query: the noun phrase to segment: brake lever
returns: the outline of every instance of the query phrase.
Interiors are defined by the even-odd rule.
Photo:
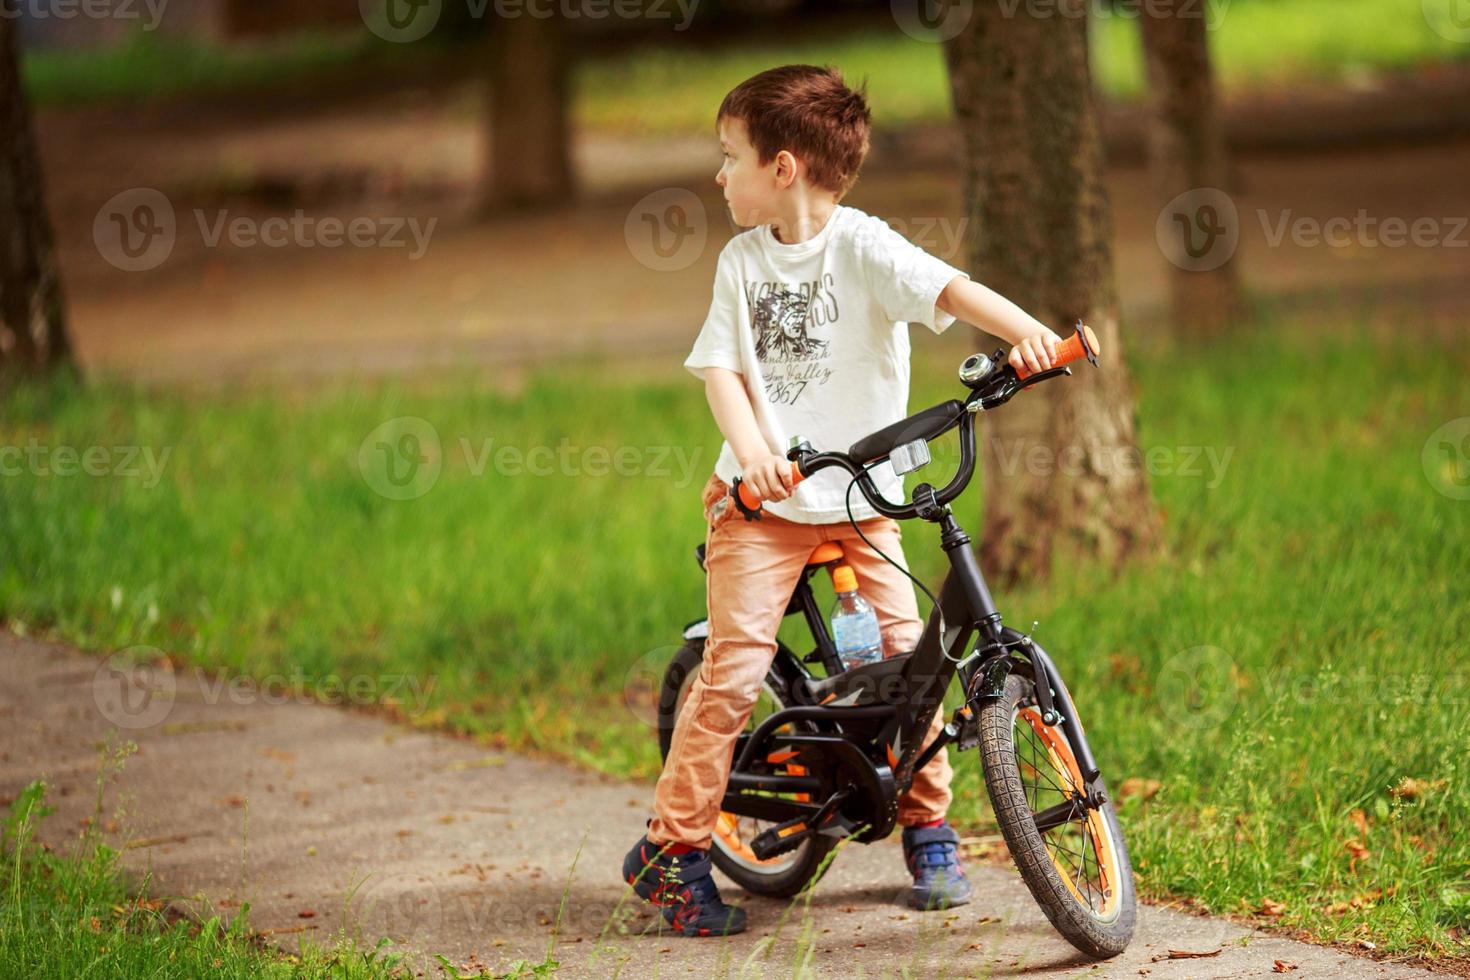
[[[1073,375],[1070,366],[1063,366],[1049,369],[1029,375],[1024,380],[1017,377],[1013,367],[1006,365],[1000,372],[994,384],[994,390],[982,396],[979,400],[980,407],[987,411],[1004,403],[1020,391],[1052,378]]]

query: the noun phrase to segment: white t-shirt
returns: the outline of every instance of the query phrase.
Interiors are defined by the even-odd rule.
[[[910,375],[908,322],[918,322],[941,334],[956,318],[936,308],[937,298],[949,281],[966,274],[907,241],[884,221],[848,206],[838,206],[820,232],[805,243],[781,244],[766,224],[733,237],[719,257],[710,311],[684,365],[698,378],[710,366],[742,373],[760,430],[772,452],[785,456],[791,436],[803,436],[816,451],[846,451],[855,441],[907,416]],[[828,468],[803,481],[786,500],[765,502],[770,513],[794,522],[816,524],[846,522],[846,492],[853,477],[840,468]],[[869,471],[886,500],[902,500],[904,486],[887,460]],[[741,472],[732,449],[725,440],[714,473],[728,484]],[[857,487],[851,493],[853,516],[859,520],[877,516]]]

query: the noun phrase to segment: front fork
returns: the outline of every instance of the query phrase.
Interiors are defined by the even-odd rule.
[[[1043,722],[1048,725],[1060,724],[1072,747],[1083,778],[1086,805],[1095,809],[1109,801],[1097,784],[1100,773],[1068,689],[1050,656],[1027,635],[1014,634],[1017,638],[1006,643],[1007,650],[990,655],[971,671],[961,669],[960,674],[967,693],[966,703],[959,707],[940,735],[915,761],[913,768],[916,772],[945,745],[955,742],[961,750],[978,746],[978,714],[983,702],[1003,697],[1007,678],[1013,672],[1026,671],[1032,675]]]

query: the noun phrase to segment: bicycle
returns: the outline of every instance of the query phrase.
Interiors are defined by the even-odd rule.
[[[1051,657],[1031,636],[1003,625],[970,543],[948,505],[966,488],[974,472],[975,415],[998,407],[1025,388],[1071,373],[1068,363],[1083,358],[1097,365],[1097,338],[1079,322],[1074,335],[1060,345],[1053,367],[1037,373],[1017,372],[1001,352],[968,356],[958,371],[969,395],[931,407],[865,437],[844,452],[817,452],[798,435],[787,453],[796,482],[826,467],[843,467],[877,512],[897,520],[918,519],[938,524],[950,567],[937,597],[915,579],[934,604],[915,650],[845,670],[810,586],[813,574],[842,562],[841,545],[826,542],[812,553],[784,614],[804,617],[816,647],[803,657],[779,641],[748,728],[739,735],[711,851],[714,864],[752,894],[789,898],[815,882],[830,863],[823,859],[844,838],[867,844],[888,837],[896,823],[898,798],[918,771],[944,745],[980,751],[984,780],[1003,838],[1028,889],[1059,933],[1090,958],[1105,959],[1121,953],[1131,940],[1136,917],[1136,894],[1128,852],[1115,809],[1067,687]],[[907,502],[896,504],[882,497],[867,471],[888,459],[901,477],[931,461],[928,443],[958,426],[959,470],[942,489],[920,482]],[[700,618],[684,628],[685,643],[663,674],[657,710],[661,751],[666,759],[678,711],[700,666],[709,624]],[[934,742],[920,752],[921,741],[955,676],[965,697]],[[737,476],[729,492],[746,520],[761,519],[761,501]],[[826,676],[816,677],[806,665],[821,664]],[[705,545],[695,548],[702,569]]]

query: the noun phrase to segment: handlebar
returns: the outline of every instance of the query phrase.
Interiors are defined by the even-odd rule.
[[[1074,335],[1058,345],[1052,368],[1032,373],[1023,366],[1019,370],[1007,363],[1005,351],[997,350],[992,357],[977,353],[964,360],[959,370],[961,380],[971,391],[964,401],[953,399],[910,416],[859,440],[845,453],[834,451],[817,453],[803,440],[788,451],[793,486],[822,469],[835,466],[851,472],[868,502],[879,514],[900,520],[919,517],[915,503],[896,505],[883,498],[870,478],[869,469],[888,458],[896,448],[920,439],[932,441],[959,425],[961,460],[955,476],[941,490],[933,492],[933,502],[942,506],[958,496],[968,484],[974,473],[974,418],[977,411],[987,411],[1005,403],[1017,393],[1051,378],[1072,374],[1069,363],[1085,358],[1095,367],[1100,351],[1094,331],[1077,321]],[[757,493],[736,476],[730,491],[735,503],[747,521],[761,518],[762,502]]]

